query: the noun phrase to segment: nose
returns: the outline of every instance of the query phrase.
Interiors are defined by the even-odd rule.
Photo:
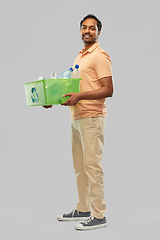
[[[90,32],[90,28],[88,26],[85,30],[85,33],[89,33]]]

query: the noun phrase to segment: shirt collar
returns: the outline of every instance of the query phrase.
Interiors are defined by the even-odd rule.
[[[88,52],[89,53],[93,52],[98,46],[99,48],[99,43],[98,42],[94,43],[86,52],[83,48],[80,52],[80,54],[84,54]]]

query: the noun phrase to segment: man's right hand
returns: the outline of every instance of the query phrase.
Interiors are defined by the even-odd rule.
[[[41,106],[47,109],[50,108],[52,108],[53,105],[43,105],[45,106]]]

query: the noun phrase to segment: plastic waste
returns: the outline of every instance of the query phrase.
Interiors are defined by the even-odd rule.
[[[60,79],[60,75],[57,73],[52,73],[51,75],[51,79]]]
[[[71,78],[79,78],[79,65],[77,64],[76,63],[75,67],[71,73]]]
[[[60,73],[60,78],[63,79],[69,79],[71,77],[71,73],[73,70],[73,68],[69,68],[71,69],[63,71]]]
[[[40,76],[39,75],[38,80],[42,80],[43,78],[44,77]]]

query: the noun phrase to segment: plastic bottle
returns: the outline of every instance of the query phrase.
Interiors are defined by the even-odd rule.
[[[76,64],[74,69],[73,70],[71,74],[71,78],[79,78],[79,66],[80,65]]]
[[[71,73],[73,70],[73,68],[69,68],[71,69],[63,71],[60,73],[60,78],[63,79],[69,79],[71,77]]]
[[[47,78],[44,78],[40,76],[39,75],[38,80],[43,80]]]
[[[60,79],[60,75],[57,73],[52,73],[51,75],[51,79]]]

